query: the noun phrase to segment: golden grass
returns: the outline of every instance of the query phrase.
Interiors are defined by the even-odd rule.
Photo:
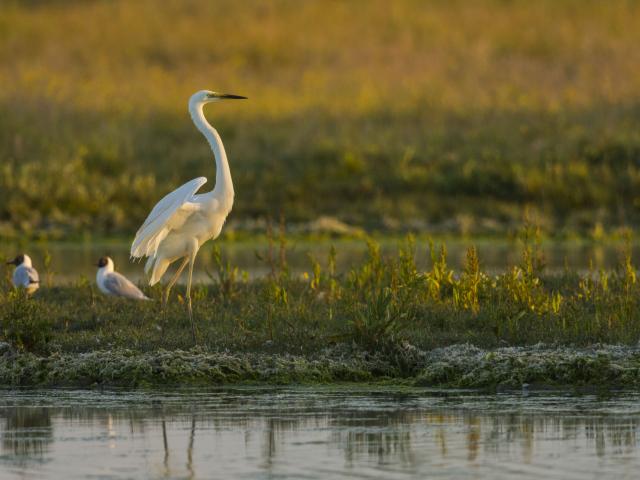
[[[627,1],[428,1],[307,2],[287,1],[163,1],[128,1],[3,2],[0,24],[0,100],[45,98],[50,102],[103,112],[155,109],[183,112],[186,98],[200,87],[241,92],[252,98],[240,113],[255,116],[280,115],[317,108],[350,115],[384,108],[413,109],[418,102],[425,107],[464,112],[477,109],[526,109],[550,111],[637,100],[640,89],[640,4]]]
[[[640,223],[640,128],[640,3],[620,0],[460,1],[214,1],[7,1],[0,8],[0,235],[23,230],[34,235],[60,225],[64,235],[88,230],[109,233],[131,232],[162,193],[212,168],[206,145],[189,123],[185,103],[192,92],[204,88],[247,95],[251,101],[216,106],[207,113],[220,129],[232,161],[239,196],[234,215],[243,218],[285,215],[291,221],[306,221],[326,214],[373,229],[434,225],[445,230],[470,231],[512,228],[528,207],[547,231],[569,226],[579,232]]]

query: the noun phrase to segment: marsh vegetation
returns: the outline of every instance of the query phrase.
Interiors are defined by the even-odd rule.
[[[446,245],[430,245],[431,265],[425,270],[416,268],[416,247],[412,236],[401,242],[396,252],[383,254],[378,243],[368,240],[366,256],[344,272],[336,271],[336,249],[329,248],[324,258],[309,255],[307,267],[301,274],[291,274],[287,262],[287,241],[284,234],[272,240],[262,259],[268,268],[267,275],[253,279],[223,258],[217,245],[213,249],[214,270],[209,272],[211,283],[199,284],[194,292],[194,307],[197,319],[200,346],[213,350],[309,353],[340,343],[356,344],[368,351],[405,343],[426,349],[467,342],[484,347],[546,343],[565,345],[587,345],[595,343],[636,344],[640,338],[640,287],[630,253],[630,243],[622,247],[617,268],[579,273],[568,270],[546,274],[544,257],[535,228],[529,227],[521,232],[521,260],[498,274],[485,272],[474,245],[469,246],[464,267],[455,271],[448,265]],[[43,288],[30,299],[4,282],[0,295],[0,314],[3,338],[18,348],[38,352],[82,352],[96,349],[125,348],[137,351],[189,348],[193,346],[181,289],[165,311],[158,302],[134,302],[101,296],[93,282],[85,278],[72,285]],[[160,288],[144,289],[148,295],[159,300]]]
[[[245,94],[251,99],[240,107],[210,112],[226,144],[238,193],[226,233],[256,229],[256,221],[285,214],[288,222],[305,224],[324,214],[371,231],[443,231],[457,233],[501,233],[516,228],[528,207],[545,232],[558,236],[606,236],[620,227],[639,225],[640,159],[639,59],[640,5],[626,1],[451,2],[373,1],[366,8],[337,2],[167,2],[160,8],[152,1],[20,2],[9,0],[0,5],[0,199],[0,236],[65,237],[132,234],[161,193],[206,172],[212,180],[213,167],[207,147],[186,116],[186,99],[196,89],[211,88]]]
[[[0,382],[11,385],[145,385],[235,383],[242,382],[293,383],[390,381],[396,383],[467,387],[518,387],[525,383],[619,387],[640,385],[640,356],[638,352],[640,287],[631,255],[631,237],[620,248],[618,265],[613,269],[547,271],[538,228],[528,226],[520,232],[521,259],[498,273],[486,271],[474,245],[469,245],[462,269],[450,268],[445,244],[429,244],[430,263],[426,269],[416,266],[417,245],[410,235],[392,252],[372,240],[366,240],[366,254],[345,270],[337,270],[337,248],[329,247],[324,255],[308,255],[306,267],[293,273],[288,264],[288,241],[283,228],[278,235],[269,235],[266,251],[256,254],[266,267],[265,275],[252,278],[224,257],[215,243],[209,253],[214,263],[207,283],[199,283],[192,293],[199,344],[194,346],[182,287],[178,287],[167,309],[160,304],[161,288],[142,287],[153,302],[140,302],[103,296],[85,276],[71,284],[61,285],[45,271],[47,282],[32,298],[11,287],[7,275],[0,292]]]

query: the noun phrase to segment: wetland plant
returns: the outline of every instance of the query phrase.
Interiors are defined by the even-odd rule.
[[[498,274],[484,272],[476,248],[470,245],[461,272],[448,267],[446,247],[430,244],[431,264],[426,270],[416,267],[414,238],[408,237],[394,254],[384,254],[376,242],[368,241],[366,257],[345,273],[336,273],[336,249],[331,248],[325,261],[310,257],[308,271],[296,276],[288,270],[286,240],[282,231],[278,239],[271,238],[267,252],[262,258],[269,267],[267,276],[250,280],[214,250],[213,285],[199,286],[194,293],[202,348],[239,351],[316,352],[338,343],[353,344],[370,351],[408,344],[424,349],[469,342],[482,347],[530,345],[540,342],[568,345],[607,343],[637,344],[640,334],[640,287],[628,244],[622,251],[617,269],[551,274],[546,273],[539,243],[534,237],[523,237],[521,261]],[[0,299],[2,339],[24,350],[90,351],[99,348],[127,348],[142,350],[191,348],[192,344],[188,319],[181,305],[169,305],[163,314],[158,301],[141,304],[94,296],[93,288],[57,287],[42,289],[29,301],[10,289],[5,280]],[[147,295],[158,300],[160,293],[158,289],[146,289]]]

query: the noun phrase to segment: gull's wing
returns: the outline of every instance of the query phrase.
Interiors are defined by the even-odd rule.
[[[206,177],[199,177],[186,183],[166,196],[158,202],[136,234],[130,253],[132,257],[154,256],[160,243],[172,229],[179,228],[192,213],[197,209],[197,205],[191,203],[195,194],[207,181]]]
[[[16,287],[22,287],[26,288],[33,284],[39,284],[39,279],[38,272],[32,267],[19,267],[14,271],[13,278],[13,282]]]
[[[148,299],[141,290],[129,280],[118,272],[112,272],[105,275],[103,282],[103,287],[113,295],[134,299]]]
[[[29,284],[38,284],[39,282],[39,277],[38,273],[35,268],[31,267],[29,267],[25,269],[27,271],[29,282]]]

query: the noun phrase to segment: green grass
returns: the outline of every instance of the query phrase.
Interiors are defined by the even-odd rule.
[[[248,95],[250,101],[213,107],[206,112],[225,140],[238,195],[227,230],[251,229],[255,220],[284,215],[288,222],[305,224],[325,214],[374,232],[432,231],[491,234],[516,229],[527,209],[545,231],[556,236],[601,236],[640,223],[640,51],[640,5],[627,1],[413,1],[351,3],[331,2],[163,2],[142,1],[22,2],[9,0],[0,9],[0,238],[26,234],[33,237],[69,238],[84,235],[131,235],[157,200],[184,181],[204,174],[214,180],[211,154],[186,113],[186,99],[197,89],[208,88]]]
[[[446,246],[431,246],[432,263],[426,272],[416,268],[414,239],[410,235],[394,253],[382,253],[379,244],[368,240],[368,254],[347,272],[337,273],[335,247],[328,250],[325,258],[309,257],[306,273],[294,276],[289,272],[287,242],[282,232],[278,242],[271,239],[263,259],[269,270],[267,276],[253,280],[223,258],[214,246],[212,284],[198,284],[192,293],[199,344],[194,347],[184,301],[184,288],[177,287],[170,305],[163,311],[159,302],[161,288],[144,289],[155,301],[139,302],[103,296],[87,279],[68,286],[43,287],[31,298],[9,287],[8,270],[0,287],[0,382],[9,385],[89,386],[100,385],[146,386],[182,384],[269,383],[389,382],[404,385],[486,388],[519,387],[523,384],[607,388],[634,388],[640,384],[640,355],[637,346],[640,335],[640,287],[630,255],[631,241],[621,248],[619,265],[613,269],[578,273],[567,270],[559,274],[546,274],[538,229],[526,228],[521,233],[522,259],[495,276],[484,272],[474,246],[469,246],[464,267],[456,272],[447,265]]]
[[[453,271],[447,264],[445,246],[432,248],[432,265],[425,273],[416,269],[414,240],[410,236],[393,255],[382,255],[378,244],[369,241],[367,256],[343,275],[335,272],[335,248],[328,251],[326,260],[310,258],[305,274],[294,277],[288,273],[286,239],[271,245],[264,260],[271,270],[267,277],[251,280],[234,266],[220,260],[219,252],[214,251],[215,271],[210,285],[198,285],[192,294],[200,347],[217,351],[310,354],[334,345],[353,344],[367,352],[409,344],[424,350],[465,342],[488,348],[508,345],[523,346],[541,342],[559,345],[589,345],[600,343],[635,345],[640,337],[640,284],[627,246],[623,249],[619,266],[611,271],[546,274],[536,231],[530,228],[522,232],[522,260],[496,276],[484,272],[474,246],[468,248],[466,264],[461,271]],[[65,287],[41,288],[33,298],[26,298],[21,292],[10,289],[7,281],[0,295],[1,337],[18,349],[42,353],[124,349],[143,352],[192,348],[190,325],[180,288],[164,312],[158,302],[136,302],[102,296],[92,282],[84,281]],[[146,291],[153,299],[160,299],[159,287]]]

